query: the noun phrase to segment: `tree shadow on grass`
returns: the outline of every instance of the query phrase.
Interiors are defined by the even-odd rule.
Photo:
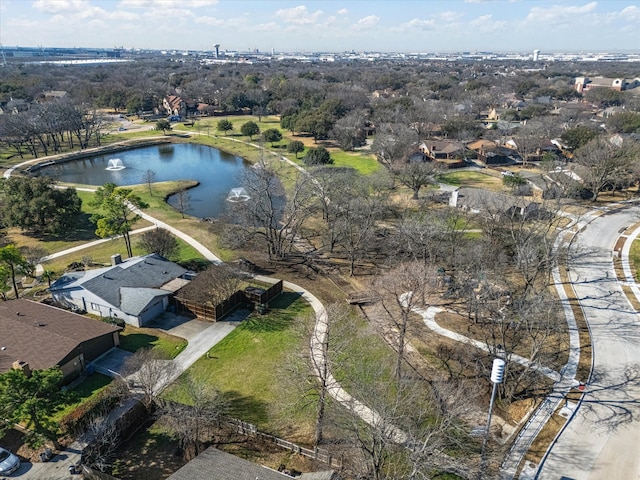
[[[155,345],[152,343],[157,341],[159,337],[152,335],[141,333],[133,333],[135,334],[121,335],[120,338],[120,348],[133,353],[142,348],[151,348]]]
[[[228,412],[229,416],[246,422],[258,425],[265,423],[269,416],[266,403],[258,400],[252,396],[247,396],[235,391],[224,391],[223,397],[229,407]]]
[[[147,428],[136,435],[130,440],[121,445],[119,449],[119,456],[120,460],[114,472],[121,480],[147,480],[165,478],[179,468],[185,463],[179,450],[179,442],[167,432],[152,428]]]
[[[269,307],[276,309],[285,309],[289,307],[297,300],[301,297],[301,292],[284,292],[277,297],[270,303]]]
[[[28,235],[43,242],[59,241],[62,240],[73,242],[74,241],[84,241],[86,242],[96,240],[99,238],[95,233],[96,225],[90,221],[90,215],[86,213],[80,213],[75,219],[73,223],[73,228],[69,228],[67,231],[60,235],[56,235],[49,233],[28,233]]]
[[[244,328],[252,332],[269,332],[282,331],[290,327],[297,314],[297,309],[290,308],[300,296],[300,293],[290,292],[284,292],[269,304],[269,309],[263,314],[259,314],[254,311],[244,324]]]

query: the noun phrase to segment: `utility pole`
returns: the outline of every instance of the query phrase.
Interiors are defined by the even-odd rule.
[[[487,446],[489,438],[492,413],[497,387],[497,385],[502,383],[504,379],[505,365],[505,360],[497,358],[494,359],[490,378],[493,385],[489,408],[486,428],[482,446],[480,465],[478,476],[478,480],[482,480],[487,464]]]

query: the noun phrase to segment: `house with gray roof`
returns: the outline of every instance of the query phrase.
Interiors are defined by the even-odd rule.
[[[321,472],[305,473],[295,477],[251,462],[212,447],[210,447],[170,476],[167,480],[283,480],[295,478],[299,480],[337,480],[337,474],[330,470]]]
[[[536,215],[541,213],[540,205],[524,198],[472,187],[462,187],[453,192],[449,204],[472,213],[480,213],[491,216],[504,215],[512,216],[515,215],[527,216]]]
[[[171,295],[185,282],[175,282],[176,279],[188,280],[193,273],[155,253],[122,261],[120,255],[113,255],[111,267],[78,272],[67,272],[51,285],[50,291],[55,302],[60,306],[97,315],[121,320],[128,324],[138,327],[144,326],[167,309]]]

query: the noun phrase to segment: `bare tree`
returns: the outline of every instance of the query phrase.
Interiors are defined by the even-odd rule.
[[[414,200],[419,199],[419,192],[422,187],[435,183],[435,177],[444,171],[444,167],[441,163],[433,161],[425,161],[403,160],[394,163],[390,168],[391,172],[398,181],[403,185],[412,190]]]
[[[330,252],[334,249],[338,240],[338,230],[336,227],[336,221],[340,214],[340,206],[344,199],[350,196],[349,192],[352,188],[353,182],[358,182],[357,173],[354,169],[349,168],[327,167],[317,167],[310,172],[312,179],[310,186],[320,208],[325,227],[323,231],[323,247]]]
[[[109,471],[117,457],[117,450],[119,446],[120,438],[120,432],[115,418],[110,418],[107,412],[92,414],[82,438],[88,445],[83,451],[82,460],[85,465],[103,472]]]
[[[403,161],[408,161],[411,155],[417,151],[417,146],[419,139],[417,132],[413,129],[403,124],[383,124],[379,128],[372,146],[372,150],[376,155],[379,162],[389,169],[398,162]]]
[[[355,267],[357,262],[369,256],[373,253],[372,245],[374,241],[376,222],[381,219],[385,206],[385,201],[380,197],[368,196],[354,197],[339,207],[340,210],[335,224],[338,240],[338,244],[346,253],[349,263],[349,276],[355,275]]]
[[[196,278],[183,288],[181,292],[185,297],[193,301],[205,303],[210,302],[214,305],[216,305],[227,299],[238,290],[243,279],[234,268],[227,264],[212,264],[206,270],[199,273]]]
[[[422,261],[426,265],[435,262],[438,258],[443,247],[445,230],[440,210],[427,208],[415,209],[411,208],[402,212],[395,234],[390,245],[396,256]]]
[[[402,378],[402,366],[404,362],[407,330],[409,325],[409,317],[414,309],[425,305],[428,292],[436,283],[436,272],[434,268],[426,267],[423,263],[413,262],[403,262],[379,277],[375,284],[375,288],[381,299],[380,306],[393,326],[397,342],[395,348],[397,355],[395,370],[395,376],[398,381]]]
[[[133,393],[140,393],[142,397],[142,402],[147,409],[151,410],[159,395],[175,378],[178,373],[177,366],[173,361],[164,359],[157,351],[149,349],[140,349],[127,359],[124,369],[129,386]]]
[[[155,230],[151,230],[144,232],[141,238],[140,245],[147,253],[156,253],[164,257],[168,258],[176,253],[179,245],[176,237],[172,233],[165,229],[161,228],[156,228]]]
[[[183,218],[185,218],[185,214],[191,207],[191,197],[187,189],[183,189],[175,194],[175,198],[173,203],[174,207],[178,210]]]
[[[152,184],[155,180],[156,174],[156,172],[150,169],[148,169],[143,173],[142,178],[143,182],[147,184],[150,196],[151,195],[153,195],[152,190]]]
[[[523,126],[519,128],[515,141],[517,146],[517,150],[521,157],[523,164],[527,164],[532,156],[540,156],[542,147],[549,142],[551,131],[546,118],[545,121],[537,120],[530,120]]]
[[[336,423],[353,449],[350,453],[351,462],[355,465],[357,478],[369,478],[379,480],[399,478],[422,479],[431,478],[434,469],[457,474],[468,479],[473,471],[473,456],[467,447],[455,440],[465,435],[458,421],[475,399],[476,395],[467,385],[454,382],[428,384],[407,378],[398,383],[384,378],[379,365],[372,370],[370,365],[364,367],[349,386],[351,392],[358,398],[366,398],[368,405],[376,414],[364,420],[343,405],[332,411]],[[463,453],[454,458],[443,453],[450,448]]]
[[[553,337],[560,333],[562,323],[557,301],[544,294],[540,294],[531,298],[510,298],[497,288],[491,296],[485,295],[484,306],[486,310],[486,321],[484,330],[485,342],[494,356],[502,358],[507,362],[505,372],[506,381],[500,385],[499,392],[502,399],[508,402],[525,397],[529,397],[542,386],[544,374],[535,369],[520,365],[512,360],[515,353],[528,359],[531,365],[553,365],[556,361],[558,353]],[[484,370],[489,371],[490,366],[486,365]]]
[[[186,375],[181,381],[184,403],[164,402],[160,412],[162,416],[162,422],[168,425],[173,432],[178,438],[185,462],[194,458],[206,448],[206,444],[210,441],[216,429],[220,427],[221,421],[228,408],[227,403],[220,391],[202,382],[197,381],[191,375]]]
[[[34,275],[36,268],[42,258],[48,255],[49,252],[43,248],[38,246],[29,246],[21,248],[21,251],[26,261],[26,265],[22,269],[24,273],[30,276]]]
[[[314,314],[297,318],[301,340],[310,342],[310,349],[304,352],[292,351],[283,366],[281,373],[284,383],[290,386],[293,394],[287,397],[292,401],[283,403],[284,412],[313,409],[315,420],[314,446],[323,444],[327,411],[330,400],[330,389],[339,387],[333,373],[340,370],[341,358],[348,349],[347,344],[355,336],[353,316],[349,307],[343,303],[327,305],[326,312],[320,323],[316,323]]]
[[[623,178],[629,175],[633,161],[633,153],[638,151],[638,146],[634,145],[631,147],[622,148],[618,147],[604,139],[596,138],[577,150],[574,156],[574,162],[585,167],[584,172],[580,173],[585,186],[592,192],[591,201],[595,202],[602,190],[608,186],[613,186]]]
[[[311,214],[315,199],[309,185],[311,181],[310,176],[297,170],[290,174],[280,170],[279,166],[262,161],[244,173],[243,185],[251,201],[231,203],[232,214],[245,228],[250,230],[252,234],[260,236],[266,241],[269,258],[275,259],[286,257],[299,237],[304,220]],[[283,184],[278,177],[279,174],[287,177],[285,182],[292,187],[285,191]]]

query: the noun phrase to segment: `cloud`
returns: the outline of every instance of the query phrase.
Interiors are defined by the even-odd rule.
[[[216,17],[210,16],[201,16],[194,19],[195,23],[204,24],[210,26],[222,27],[226,28],[239,29],[247,26],[248,24],[247,19],[243,17],[223,18]],[[252,26],[251,29],[258,28],[258,26]]]
[[[596,1],[580,6],[570,5],[566,6],[562,5],[555,5],[548,8],[540,7],[532,7],[524,22],[537,23],[555,24],[570,23],[575,23],[579,21],[579,18],[583,18],[594,10],[598,6]]]
[[[336,12],[340,15],[345,15],[349,13],[348,9],[344,8],[341,9],[337,11],[339,12]]]
[[[361,27],[372,27],[379,23],[380,17],[374,15],[370,15],[360,19],[357,21],[357,25]]]
[[[192,20],[195,16],[191,10],[182,8],[172,7],[165,8],[151,8],[144,10],[143,15],[146,18],[156,20],[172,19],[173,24],[184,24],[188,20]],[[182,2],[183,5],[186,2]]]
[[[623,20],[629,22],[636,23],[640,23],[640,7],[634,5],[625,7],[620,13],[616,14]]]
[[[433,19],[426,20],[415,18],[401,26],[402,29],[410,28],[411,29],[429,30],[433,30],[437,27],[437,22]]]
[[[46,13],[56,14],[64,12],[75,12],[93,8],[87,0],[36,0],[33,4],[34,8]]]
[[[212,26],[221,26],[225,25],[226,21],[225,19],[209,16],[199,16],[201,17],[196,17],[194,21],[197,23]]]
[[[275,22],[270,22],[266,23],[253,25],[251,27],[251,31],[264,32],[276,32],[279,30],[280,26]]]
[[[311,13],[308,11],[306,6],[301,5],[299,6],[287,9],[280,9],[276,11],[275,16],[279,18],[286,23],[297,25],[309,25],[317,22],[323,14],[321,10]]]
[[[198,8],[216,5],[219,0],[187,0],[189,1],[181,0],[121,0],[120,5],[121,8],[155,8],[153,9],[162,8],[182,8],[186,7],[193,8]],[[49,0],[42,0],[47,1]]]
[[[444,21],[449,22],[453,22],[459,20],[465,15],[461,12],[449,11],[439,12],[439,17]]]
[[[507,21],[494,21],[492,14],[486,14],[488,15],[483,15],[469,22],[470,25],[476,29],[484,33],[496,31],[502,29],[507,25]]]

